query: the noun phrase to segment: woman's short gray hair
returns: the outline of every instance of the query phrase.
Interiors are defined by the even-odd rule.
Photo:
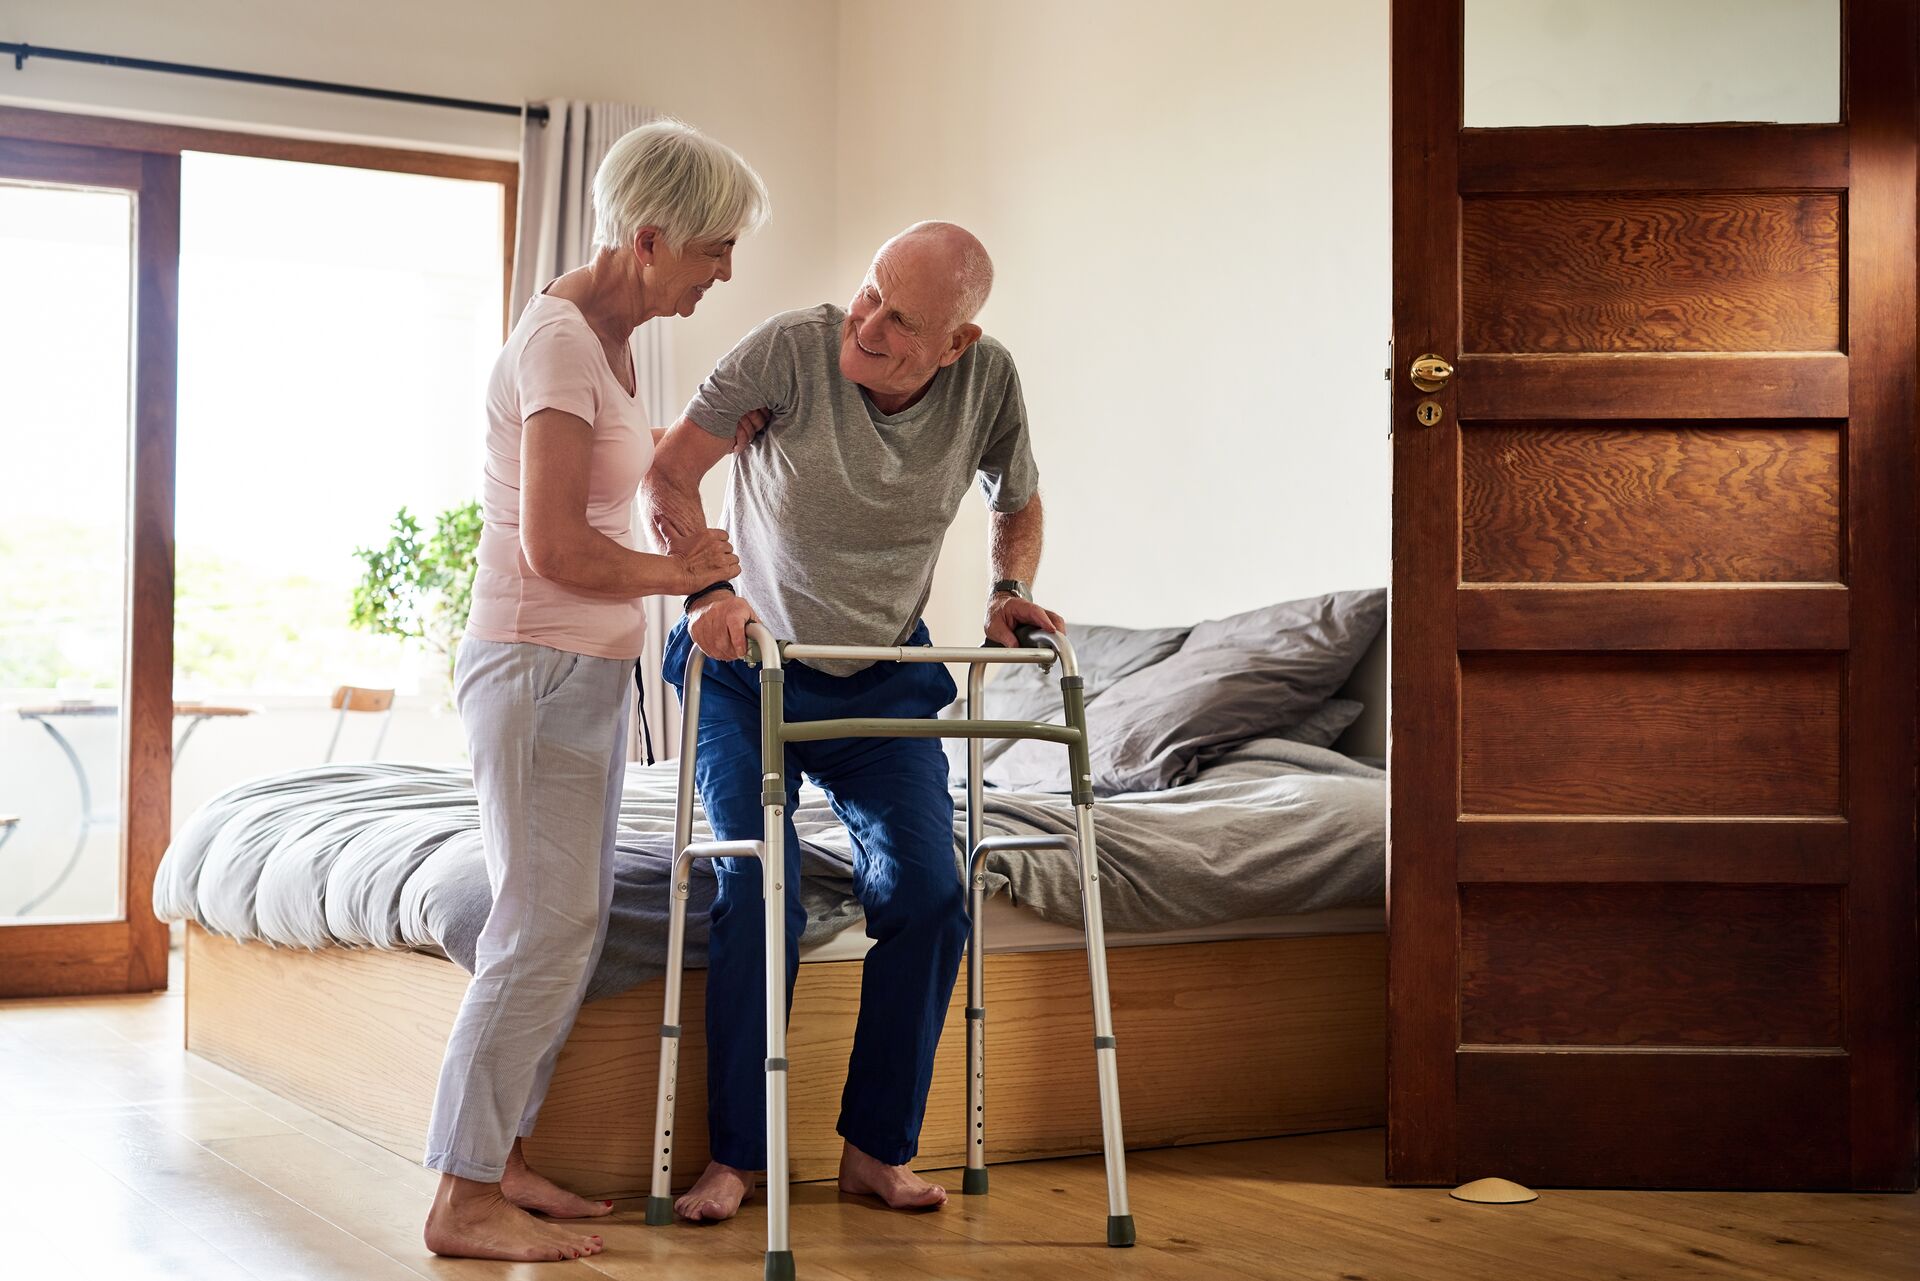
[[[758,228],[769,214],[769,199],[761,178],[736,152],[683,123],[669,118],[630,130],[615,143],[601,163],[594,179],[595,246],[614,248],[630,247],[642,227],[657,227],[675,252],[689,243],[705,243],[737,237]]]

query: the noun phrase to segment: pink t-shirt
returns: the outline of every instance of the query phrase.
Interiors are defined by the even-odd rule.
[[[610,369],[600,341],[574,303],[542,293],[531,299],[494,366],[487,395],[488,431],[481,500],[484,523],[478,547],[478,568],[467,635],[492,642],[529,642],[569,652],[620,660],[638,659],[643,649],[644,619],[641,598],[619,599],[578,590],[536,575],[521,547],[521,455],[525,421],[540,409],[560,409],[592,425],[592,444],[586,517],[591,527],[624,547],[638,549],[633,516],[636,490],[652,460],[653,440],[644,406],[626,391]]]

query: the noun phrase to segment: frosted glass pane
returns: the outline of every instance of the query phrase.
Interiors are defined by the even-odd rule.
[[[1464,124],[1473,127],[1731,122],[1810,123],[1840,120],[1840,0],[1465,0]]]

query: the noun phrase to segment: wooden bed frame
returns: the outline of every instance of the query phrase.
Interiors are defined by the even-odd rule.
[[[1372,933],[1112,948],[1109,955],[1128,1146],[1154,1147],[1381,1125],[1384,1117],[1385,935]],[[346,949],[305,952],[231,940],[188,926],[186,1047],[412,1160],[422,1153],[439,1061],[468,976],[451,962],[420,954]],[[1085,956],[1078,950],[988,956],[988,1159],[1007,1161],[1098,1152],[1100,1137]],[[560,1060],[529,1154],[538,1168],[584,1196],[644,1196],[651,1154],[662,984],[658,980],[583,1008]],[[789,1038],[793,1178],[810,1181],[835,1174],[840,1142],[833,1131],[858,1002],[859,961],[804,963],[798,980]],[[705,1162],[704,970],[687,973],[674,1166],[676,1186],[688,1183]],[[916,1166],[931,1169],[963,1164],[963,982],[950,1009]]]

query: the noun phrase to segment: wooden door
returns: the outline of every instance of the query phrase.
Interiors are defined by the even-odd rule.
[[[1849,0],[1840,125],[1463,129],[1461,0],[1393,0],[1394,380],[1388,1177],[1399,1183],[1449,1183],[1494,1173],[1541,1185],[1908,1189],[1915,1187],[1915,18],[1910,0]],[[1430,396],[1410,385],[1409,364],[1428,352],[1455,366],[1450,383]],[[1443,411],[1431,427],[1415,416],[1426,398]]]
[[[125,279],[113,282],[128,310],[124,328],[108,322],[115,309],[102,297],[97,329],[57,337],[68,354],[80,354],[104,381],[127,369],[125,551],[87,568],[123,600],[121,666],[112,701],[100,708],[120,725],[119,795],[81,803],[79,841],[67,871],[84,855],[97,808],[117,827],[117,885],[108,884],[103,899],[64,919],[17,915],[14,901],[0,902],[0,997],[138,992],[166,987],[168,931],[152,912],[153,875],[170,836],[173,628],[173,510],[179,175],[179,156],[0,137],[0,183],[24,198],[69,193],[123,198],[122,223],[129,250]],[[59,425],[14,417],[8,428],[33,435],[34,462],[60,456],[61,441],[41,439]],[[72,707],[54,703],[5,709],[59,731]],[[0,295],[8,307],[35,307],[34,297]],[[19,399],[45,400],[14,387],[13,414],[24,415]],[[90,277],[69,282],[76,293],[99,283]],[[73,754],[84,798],[87,766]],[[57,487],[61,478],[56,469],[42,483]],[[58,731],[37,747],[66,741]],[[0,810],[8,806],[0,777]],[[27,528],[23,538],[50,536]]]

